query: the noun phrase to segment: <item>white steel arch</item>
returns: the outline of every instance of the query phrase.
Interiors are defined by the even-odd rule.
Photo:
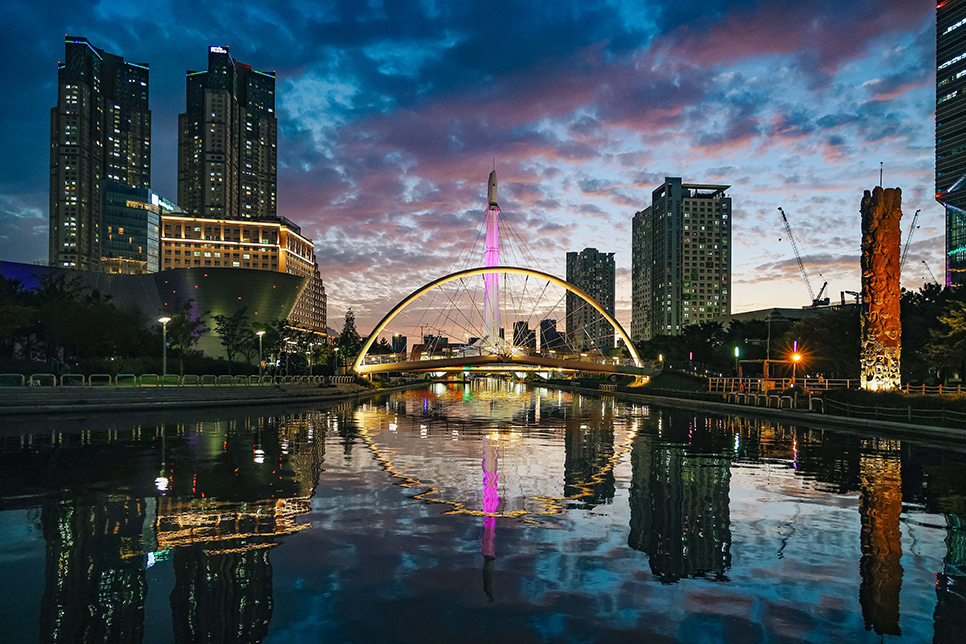
[[[401,311],[427,293],[444,284],[468,277],[498,273],[530,276],[546,280],[573,293],[590,305],[608,321],[623,340],[637,367],[642,368],[641,360],[629,336],[620,324],[598,304],[594,298],[578,287],[550,274],[526,268],[510,266],[490,266],[469,269],[452,273],[439,278],[417,289],[401,301],[378,323],[357,355],[352,367],[357,373],[363,372],[362,363],[368,351],[379,335]]]

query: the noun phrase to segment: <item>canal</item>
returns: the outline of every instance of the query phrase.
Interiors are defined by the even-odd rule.
[[[657,407],[483,380],[467,385],[435,385],[323,409],[204,411],[194,415],[99,417],[4,423],[0,439],[0,641],[21,642],[827,642],[962,642],[966,623],[966,448]]]

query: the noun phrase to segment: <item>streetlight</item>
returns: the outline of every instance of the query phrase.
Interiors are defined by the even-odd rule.
[[[796,352],[792,354],[793,374],[793,379],[792,386],[796,385],[795,384],[796,378],[797,364],[801,361],[802,357],[800,353]]]
[[[736,346],[734,350],[735,361],[736,369],[736,373],[740,379],[739,364],[740,348]]]
[[[165,316],[158,319],[158,322],[162,324],[163,333],[162,334],[162,372],[161,376],[163,384],[167,372],[166,363],[166,324],[171,321],[172,318]]]
[[[259,377],[261,378],[263,375],[263,365],[262,352],[263,336],[267,333],[263,330],[255,332],[258,337],[259,345]]]

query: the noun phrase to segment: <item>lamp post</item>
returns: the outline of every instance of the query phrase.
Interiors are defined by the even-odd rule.
[[[793,373],[792,386],[794,386],[796,379],[797,365],[801,360],[802,357],[800,353],[796,352],[792,354]]]
[[[259,352],[258,356],[259,362],[259,377],[261,378],[263,375],[263,361],[262,354],[263,336],[267,333],[263,330],[255,332],[258,337],[259,345]]]
[[[171,321],[170,317],[165,316],[158,319],[158,322],[162,324],[162,373],[161,375],[163,384],[167,372],[166,363],[166,324]]]
[[[340,366],[338,352],[340,347],[335,347],[333,355],[335,360],[334,375],[339,375],[339,368]]]
[[[739,365],[740,348],[736,346],[734,350],[735,361],[736,373],[740,379]]]

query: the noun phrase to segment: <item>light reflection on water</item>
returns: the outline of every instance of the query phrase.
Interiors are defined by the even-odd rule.
[[[966,459],[960,451],[778,424],[625,404],[494,380],[466,385],[438,385],[332,409],[259,418],[239,416],[138,425],[113,422],[27,426],[3,439],[0,466],[0,592],[19,601],[0,604],[0,619],[12,641],[491,641],[611,641],[628,637],[666,641],[959,641],[965,625]]]

